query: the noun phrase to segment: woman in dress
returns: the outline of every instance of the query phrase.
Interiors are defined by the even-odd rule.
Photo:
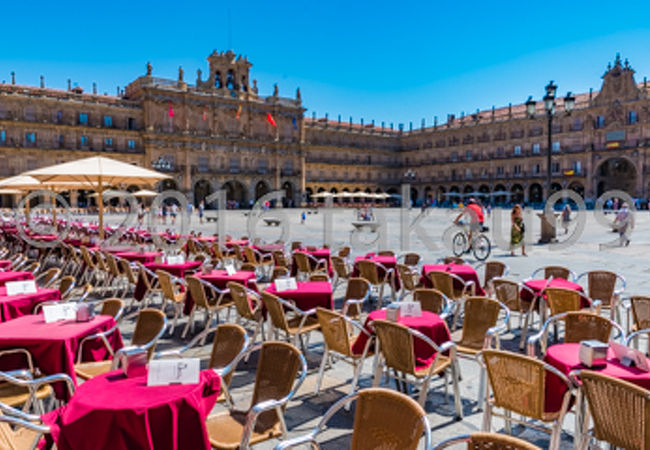
[[[523,218],[522,209],[520,205],[516,204],[513,208],[511,215],[511,256],[515,256],[515,248],[521,245],[522,251],[522,255],[526,256],[525,250],[524,235],[525,230]]]

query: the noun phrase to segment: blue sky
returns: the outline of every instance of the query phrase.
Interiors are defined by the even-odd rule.
[[[442,122],[450,112],[456,114],[526,101],[528,94],[540,99],[545,84],[552,78],[559,85],[558,94],[598,89],[607,64],[619,51],[637,71],[637,82],[650,75],[650,2],[573,1],[569,2],[371,2],[201,2],[126,2],[118,0],[111,2],[30,2],[3,2],[3,25],[0,52],[0,80],[10,81],[10,71],[15,70],[18,83],[37,85],[42,73],[48,86],[64,88],[68,77],[88,91],[95,80],[100,91],[111,94],[144,72],[146,61],[151,61],[156,76],[175,78],[180,64],[185,70],[186,80],[193,82],[197,68],[207,71],[207,54],[232,47],[235,52],[247,55],[262,95],[270,95],[277,81],[281,95],[293,97],[298,86],[309,114],[358,119],[419,125],[423,117],[430,125],[436,115]]]

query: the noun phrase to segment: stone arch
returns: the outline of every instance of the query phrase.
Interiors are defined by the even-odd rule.
[[[410,191],[410,196],[411,206],[415,206],[419,204],[419,194],[417,188],[413,186],[411,186]]]
[[[520,184],[513,184],[510,189],[511,195],[511,202],[514,203],[520,204],[524,202],[524,190],[522,185]]]
[[[562,185],[560,183],[556,182],[552,182],[551,184],[550,195],[563,189]]]
[[[307,187],[305,191],[305,200],[307,203],[311,203],[312,201],[313,190],[311,187]]]
[[[446,201],[447,199],[445,195],[446,194],[446,190],[444,186],[438,186],[436,193],[436,199],[439,204]]]
[[[255,200],[257,200],[261,197],[266,194],[270,191],[270,188],[267,182],[263,180],[261,180],[256,183],[254,192]]]
[[[283,206],[288,207],[294,207],[294,201],[296,192],[294,185],[291,181],[285,181],[282,185],[282,189],[286,195],[283,199]]]
[[[333,194],[338,194],[338,190],[336,187],[332,187],[329,192]],[[335,203],[339,203],[340,202],[340,198],[336,197],[335,197],[331,200]]]
[[[423,199],[424,203],[428,205],[432,203],[433,199],[433,189],[431,186],[427,186],[424,188]]]
[[[230,206],[234,208],[242,208],[248,206],[247,199],[247,192],[246,188],[240,181],[234,180],[230,180],[225,183],[222,188],[226,191],[226,199]]]
[[[212,187],[208,181],[204,179],[199,179],[194,185],[193,192],[194,190],[194,205],[197,206],[207,197],[212,193]]]
[[[584,198],[584,194],[585,190],[583,184],[577,181],[573,181],[568,185],[568,189],[573,191],[575,192],[583,198]]]
[[[494,199],[495,204],[505,204],[507,201],[507,195],[503,194],[501,195],[495,196]],[[494,192],[499,192],[499,191],[503,192],[507,192],[506,186],[502,184],[497,184],[494,189]]]
[[[449,195],[448,194],[447,199],[452,202],[459,202],[461,201],[460,188],[455,185],[449,188],[449,194],[460,194],[458,195]]]
[[[610,158],[606,159],[597,166],[595,174],[595,178],[597,185],[597,196],[601,196],[604,192],[615,189],[624,191],[633,196],[636,194],[636,184],[638,175],[638,171],[633,161],[625,156],[620,156]]]
[[[533,183],[529,186],[528,193],[529,203],[534,204],[541,204],[543,201],[543,189],[540,183]]]
[[[178,190],[178,184],[175,179],[168,178],[170,179],[165,179],[160,182],[159,185],[159,191],[161,192],[167,190]]]

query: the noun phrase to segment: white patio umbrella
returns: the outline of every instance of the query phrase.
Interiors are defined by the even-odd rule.
[[[320,192],[311,196],[313,198],[323,198],[332,197],[335,195],[331,193],[324,191],[325,192]]]
[[[98,156],[78,160],[38,169],[24,173],[43,182],[72,182],[85,183],[98,193],[99,227],[100,239],[104,238],[103,215],[103,193],[107,186],[120,184],[151,185],[170,176],[158,172],[106,157]]]
[[[159,194],[158,193],[154,191],[144,189],[134,192],[132,195],[136,197],[155,197]]]

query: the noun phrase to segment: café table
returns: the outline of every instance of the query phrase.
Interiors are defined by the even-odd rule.
[[[22,271],[18,272],[10,271],[6,271],[4,272],[0,272],[0,287],[4,286],[8,282],[19,281],[32,280],[35,278],[31,272],[26,272]]]
[[[369,253],[364,256],[356,257],[353,268],[352,277],[359,277],[358,261],[363,260],[369,260],[380,264],[379,271],[380,280],[385,274],[385,273],[381,266],[385,267],[387,269],[393,269],[393,271],[395,282],[395,290],[398,291],[401,287],[399,276],[396,268],[397,264],[397,259],[395,256],[387,255],[377,255],[374,253]]]
[[[211,448],[205,422],[208,415],[215,404],[220,390],[221,378],[212,370],[205,370],[200,373],[199,384],[179,384],[164,386],[147,386],[147,374],[128,378],[119,370],[98,376],[82,383],[68,404],[42,416],[43,423],[51,427],[51,438],[60,450],[109,449],[113,450],[150,449],[190,450]]]
[[[146,265],[155,262],[157,257],[162,256],[163,252],[157,252],[147,251],[143,252],[137,251],[121,251],[115,253],[115,256],[133,262],[139,262]]]
[[[115,326],[114,317],[105,315],[98,315],[87,322],[78,322],[70,320],[46,323],[42,314],[36,315],[26,315],[0,324],[0,350],[23,348],[29,351],[32,356],[35,365],[46,375],[64,373],[68,375],[76,382],[74,366],[80,341],[84,338],[96,333],[109,330]],[[99,361],[107,359],[110,355],[101,340],[84,342],[82,361]],[[24,368],[24,362],[21,357],[18,361],[12,357],[0,358],[0,370],[12,370],[18,368]],[[120,331],[116,330],[107,337],[109,343],[115,351],[123,346]],[[64,400],[68,398],[68,393],[62,384],[57,383],[54,387],[57,398]]]
[[[6,287],[0,287],[0,323],[8,321],[26,315],[32,314],[34,307],[40,303],[47,301],[56,301],[60,300],[60,293],[58,289],[45,289],[37,288],[36,293],[20,294],[8,296],[6,291]]]
[[[256,276],[255,272],[247,271],[238,271],[231,275],[230,276],[226,270],[213,270],[206,274],[202,273],[195,275],[199,278],[213,285],[220,290],[226,290],[228,282],[236,282],[252,289],[256,288],[254,283],[256,280]],[[187,316],[191,312],[194,302],[190,292],[188,291],[185,299],[184,312]]]
[[[432,288],[433,286],[430,279],[427,274],[432,271],[439,271],[446,272],[458,276],[466,282],[474,282],[476,295],[482,296],[486,295],[482,287],[476,270],[470,264],[458,264],[452,263],[450,264],[437,264],[423,265],[422,270],[422,282],[425,287]],[[462,289],[461,283],[454,279],[454,287],[458,289]]]
[[[273,282],[266,288],[266,292],[277,296],[283,299],[293,301],[298,309],[305,311],[318,307],[318,306],[329,309],[334,309],[334,302],[331,282],[325,281],[305,281],[307,282],[297,281],[297,289],[277,291]]]
[[[146,268],[154,272],[157,270],[162,270],[166,271],[172,275],[180,278],[184,278],[187,272],[193,271],[197,269],[202,265],[202,261],[186,261],[183,263],[174,264],[162,263],[151,263],[143,264]]]
[[[316,261],[309,259],[312,270],[315,268],[317,263],[321,260],[325,260],[327,264],[327,271],[330,278],[333,276],[333,267],[331,259],[331,253],[329,248],[320,248],[311,250],[306,248],[296,249],[295,252],[300,252],[308,254],[314,257]],[[292,255],[292,262],[291,275],[296,276],[298,270],[296,261],[295,260],[295,256]]]
[[[420,332],[431,339],[435,344],[440,345],[451,340],[450,332],[445,321],[436,314],[428,311],[422,311],[421,316],[403,316],[399,318],[398,323]],[[416,362],[416,367],[424,366],[428,364],[435,355],[430,346],[421,340],[416,338],[414,342],[414,350]],[[375,333],[370,324],[374,320],[386,320],[386,309],[373,311],[367,316],[364,327],[371,335]],[[354,354],[362,354],[368,340],[368,336],[364,333],[360,333],[351,347]]]

